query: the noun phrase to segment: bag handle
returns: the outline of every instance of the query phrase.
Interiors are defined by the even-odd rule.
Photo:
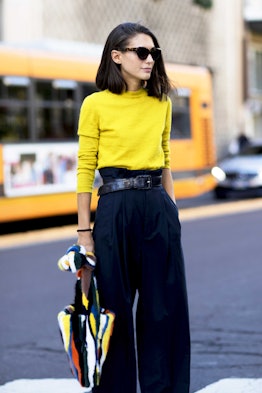
[[[88,299],[91,282],[92,278],[93,272],[92,270],[85,266],[84,267],[83,266],[79,272],[79,274],[81,281],[81,286],[82,294]]]
[[[97,288],[97,284],[95,276],[93,270],[92,270],[87,267],[83,267],[81,270],[80,274],[80,279],[82,295],[82,304],[85,308],[87,311],[89,307],[89,300],[91,300],[91,306],[95,308],[97,311],[96,310],[97,315],[99,314],[100,310],[100,305],[99,296]]]

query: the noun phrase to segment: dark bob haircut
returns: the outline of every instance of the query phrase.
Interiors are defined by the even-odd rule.
[[[153,33],[147,28],[140,24],[134,23],[123,23],[114,28],[107,38],[98,70],[96,78],[96,84],[99,90],[104,90],[108,89],[111,93],[120,94],[127,90],[127,85],[121,74],[121,66],[117,64],[112,60],[111,55],[112,50],[119,50],[128,46],[129,40],[138,34],[145,34],[151,37],[155,47],[159,47],[158,41]],[[167,95],[171,87],[170,82],[165,70],[163,59],[161,54],[160,58],[156,60],[149,80],[145,83],[148,95],[162,99]],[[141,81],[142,86],[145,84]]]

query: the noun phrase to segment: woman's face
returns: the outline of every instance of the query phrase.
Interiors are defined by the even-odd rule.
[[[129,91],[133,91],[137,90],[141,88],[141,81],[145,81],[149,79],[155,62],[150,53],[145,60],[140,60],[135,51],[130,51],[122,52],[118,51],[117,63],[121,65],[121,72],[124,79],[127,84]],[[127,48],[131,48],[144,47],[150,50],[155,46],[152,38],[148,35],[141,33],[131,38],[126,46]]]

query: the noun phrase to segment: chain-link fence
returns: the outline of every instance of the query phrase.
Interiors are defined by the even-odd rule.
[[[80,41],[103,44],[109,33],[117,24],[127,21],[139,22],[149,27],[156,35],[163,49],[165,60],[185,63],[208,64],[208,24],[209,12],[194,4],[193,0],[55,0],[43,0],[43,20],[44,36],[51,38]]]

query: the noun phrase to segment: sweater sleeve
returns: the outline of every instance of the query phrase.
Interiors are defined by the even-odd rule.
[[[97,159],[99,140],[99,124],[97,112],[91,96],[87,96],[83,102],[80,112],[78,128],[79,142],[78,155],[77,178],[77,193],[88,192],[92,192],[96,166],[97,168]]]
[[[162,147],[164,154],[165,163],[164,164],[164,168],[170,168],[170,134],[171,130],[172,112],[172,104],[170,99],[168,96],[168,102],[166,118],[166,122],[162,137]]]

